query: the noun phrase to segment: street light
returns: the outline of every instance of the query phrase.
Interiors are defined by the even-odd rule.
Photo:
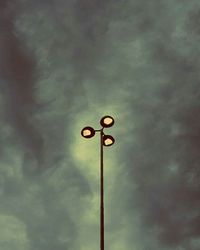
[[[98,132],[100,133],[100,250],[104,250],[104,173],[103,154],[103,147],[106,146],[111,146],[114,144],[115,140],[111,135],[108,135],[104,134],[104,128],[108,128],[114,125],[114,121],[113,117],[107,115],[103,117],[102,117],[100,121],[101,129],[96,130],[89,126],[83,128],[81,132],[81,134],[83,137],[88,139],[93,137],[94,135],[95,137],[95,133]]]
[[[91,127],[87,126],[89,127],[85,127],[81,132],[81,135],[86,138],[90,138],[94,136],[95,134],[95,130]]]

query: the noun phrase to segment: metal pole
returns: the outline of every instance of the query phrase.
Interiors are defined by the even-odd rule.
[[[104,176],[103,159],[103,127],[100,131],[100,250],[104,250]]]

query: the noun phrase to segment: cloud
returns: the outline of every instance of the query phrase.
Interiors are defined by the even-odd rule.
[[[35,95],[36,67],[35,62],[32,55],[26,51],[25,47],[15,33],[13,11],[10,6],[12,6],[12,2],[5,0],[1,7],[1,25],[2,29],[1,42],[1,76],[4,93],[6,113],[7,120],[18,135],[26,148],[34,157],[39,162],[41,159],[43,139],[36,127],[31,120],[33,112],[37,107],[37,101]]]
[[[81,128],[87,125],[98,127],[100,118],[107,113],[115,117],[115,126],[107,131],[115,137],[116,143],[112,148],[105,150],[105,201],[106,223],[106,248],[112,250],[162,249],[167,250],[195,250],[199,248],[199,149],[199,72],[199,34],[198,27],[199,5],[198,1],[159,1],[155,0],[150,2],[133,0],[129,1],[42,1],[20,0],[22,1],[6,1],[0,10],[2,26],[0,41],[1,75],[1,92],[0,101],[3,107],[0,114],[1,124],[1,166],[0,192],[1,198],[0,213],[4,221],[8,213],[20,224],[19,228],[28,242],[27,249],[82,249],[93,249],[98,246],[99,227],[98,222],[99,189],[98,168],[98,138],[87,142],[79,136]]]

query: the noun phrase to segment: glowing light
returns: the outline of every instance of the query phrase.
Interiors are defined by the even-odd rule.
[[[91,131],[86,129],[86,130],[83,131],[83,135],[86,136],[90,136],[91,135]]]
[[[103,138],[103,145],[106,146],[110,146],[114,144],[115,140],[111,135],[104,135]]]
[[[102,127],[106,127],[107,128],[113,126],[114,122],[114,121],[113,117],[109,116],[105,116],[100,120],[100,125],[101,123]]]
[[[94,136],[95,134],[95,130],[91,127],[86,127],[82,129],[81,134],[84,138],[90,138]]]

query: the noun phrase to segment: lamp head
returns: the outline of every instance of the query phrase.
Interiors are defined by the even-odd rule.
[[[86,126],[88,127],[84,127],[81,132],[81,135],[85,138],[91,138],[95,135],[95,131],[92,127]]]
[[[111,135],[103,135],[103,145],[106,146],[110,146],[114,144],[115,140]]]
[[[101,118],[100,123],[103,128],[107,128],[113,126],[114,122],[114,118],[110,116],[105,116]]]

